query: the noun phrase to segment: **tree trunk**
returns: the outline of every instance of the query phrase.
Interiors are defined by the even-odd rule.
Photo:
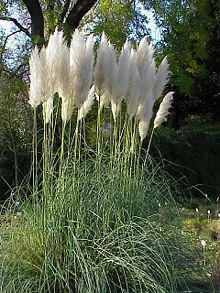
[[[65,33],[68,39],[69,38],[70,38],[72,34],[73,30],[74,30],[78,27],[81,20],[84,16],[93,6],[97,1],[98,0],[78,0],[73,7],[69,13],[63,25]]]
[[[60,15],[57,15],[57,19],[60,27],[64,30],[65,35],[66,35],[68,40],[70,40],[73,30],[77,28],[80,22],[83,17],[93,6],[98,0],[77,0],[67,15],[71,1],[69,0],[65,0],[63,10]],[[22,0],[24,4],[27,8],[31,18],[31,25],[32,32],[31,34],[33,47],[36,45],[41,46],[45,43],[44,28],[44,18],[42,9],[39,0]]]
[[[25,5],[27,8],[31,18],[31,26],[32,42],[33,46],[37,44],[37,45],[42,46],[44,43],[44,19],[42,10],[40,4],[38,0],[22,0]]]

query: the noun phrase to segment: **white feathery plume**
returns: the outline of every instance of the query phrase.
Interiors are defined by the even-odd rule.
[[[41,103],[41,94],[42,94],[41,90],[41,86],[39,82],[39,78],[41,75],[40,66],[41,68],[40,63],[39,52],[37,47],[35,47],[32,52],[31,55],[29,62],[30,70],[30,81],[29,100],[29,104],[34,108],[40,105]]]
[[[131,49],[130,59],[129,64],[129,70],[128,68],[129,76],[129,82],[128,89],[126,97],[127,106],[127,110],[130,117],[131,118],[136,114],[139,100],[140,92],[140,76],[137,65],[137,54],[135,50],[133,49]]]
[[[48,68],[50,79],[50,85],[52,89],[52,95],[55,94],[58,90],[58,84],[60,68],[61,68],[62,64],[61,65],[63,51],[63,47],[65,42],[64,38],[63,33],[62,31],[58,31],[57,27],[51,36],[50,36],[46,50],[46,63]]]
[[[95,68],[94,81],[100,100],[100,107],[106,106],[109,104],[111,95],[112,93],[112,87],[115,81],[116,75],[116,67],[117,63],[115,54],[114,49],[110,42],[108,42],[108,41],[104,33],[103,33],[101,38],[101,42],[98,51],[97,56],[97,60]]]
[[[43,46],[39,54],[40,60],[40,65],[41,73],[38,77],[39,81],[41,84],[41,91],[42,97],[41,95],[42,102],[46,102],[53,94],[53,90],[50,83],[50,74],[49,69],[47,63],[47,59],[46,50],[44,46]]]
[[[139,134],[142,142],[144,139],[147,135],[149,127],[149,125],[148,121],[140,120],[139,123]]]
[[[60,57],[60,66],[58,74],[57,90],[59,95],[62,99],[64,101],[66,101],[68,99],[69,95],[69,91],[70,73],[70,55],[69,50],[66,44],[65,43],[63,44],[62,53]]]
[[[127,39],[123,47],[119,58],[118,63],[113,62],[114,68],[113,70],[114,76],[111,75],[112,77],[111,102],[112,106],[112,110],[114,118],[115,119],[120,109],[120,105],[128,90],[129,82],[129,66],[130,56],[131,46]]]
[[[95,99],[95,89],[94,85],[93,85],[90,90],[88,96],[86,100],[81,107],[78,112],[78,120],[80,120],[84,118],[88,113],[90,111]]]
[[[149,91],[146,95],[145,101],[144,103],[139,105],[138,110],[139,126],[139,132],[142,142],[145,137],[146,137],[150,124],[151,119],[153,115],[153,106],[154,104],[153,95],[151,91]]]
[[[94,38],[92,35],[88,38],[86,43],[83,36],[79,31],[80,30],[75,30],[72,39],[70,49],[70,74],[72,85],[71,84],[72,89],[72,93],[74,100],[74,105],[76,105],[79,109],[86,99],[90,88],[92,83],[93,73],[93,65],[94,61],[93,54]]]
[[[50,85],[49,80],[48,68],[46,62],[46,51],[44,45],[41,50],[40,52],[37,47],[34,48],[31,55],[30,60],[30,98],[29,103],[32,107],[36,107],[41,104],[41,102],[47,101],[51,95],[52,93]]]
[[[115,84],[113,84],[113,94],[112,99],[118,100],[119,100],[120,103],[122,99],[122,97],[124,97],[127,91],[129,83],[129,62],[130,60],[131,46],[127,39],[126,42],[123,47],[119,58],[118,63],[116,67],[116,71]]]
[[[94,46],[95,40],[92,34],[87,38],[86,45],[86,53],[85,58],[86,68],[86,74],[84,80],[84,88],[85,86],[87,87],[85,91],[86,95],[85,100],[87,99],[89,91],[90,91],[92,83],[93,78],[94,64]]]
[[[141,80],[139,104],[137,112],[137,116],[139,120],[139,133],[142,141],[146,137],[149,127],[151,119],[153,115],[153,107],[154,103],[153,94],[153,87],[155,82],[156,76],[155,78],[156,72],[156,67],[153,55],[154,55],[154,47],[148,43],[146,36],[141,41],[137,50],[137,64],[139,71]]]
[[[162,124],[162,123],[167,121],[167,116],[169,113],[169,109],[170,109],[173,98],[173,96],[174,92],[169,92],[163,99],[163,100],[160,105],[159,110],[157,112],[154,122],[154,128],[156,128]]]
[[[116,118],[120,110],[120,104],[116,103],[112,100],[111,101],[111,108],[114,120],[116,120]]]
[[[140,88],[141,88],[140,98],[140,102],[142,102],[143,103],[146,96],[146,92],[149,92],[153,90],[154,82],[155,84],[156,67],[155,62],[153,57],[154,51],[154,47],[150,44],[148,42],[146,37],[144,37],[141,41],[138,47],[137,52],[137,63],[139,71],[141,78],[141,84]]]
[[[104,31],[101,38],[101,41],[99,47],[97,51],[97,57],[96,64],[94,72],[94,82],[95,86],[98,91],[99,94],[101,94],[103,82],[105,77],[104,75],[107,59],[107,55],[108,41],[104,33]]]
[[[154,96],[155,99],[159,98],[162,94],[165,87],[169,80],[169,66],[168,61],[166,56],[162,61],[158,69],[156,76],[156,80],[154,84],[153,92]]]
[[[56,28],[55,32],[49,37],[48,45],[46,49],[42,48],[40,55],[42,65],[45,69],[46,73],[42,77],[42,88],[46,91],[41,94],[44,98],[43,108],[44,116],[45,123],[49,123],[53,110],[53,96],[58,90],[59,80],[60,74],[59,74],[62,64],[61,64],[64,41],[63,33]],[[46,86],[46,85],[49,86],[49,92]]]
[[[116,113],[119,111],[118,107],[111,98],[112,98],[113,94],[113,89],[116,82],[117,65],[117,61],[114,48],[112,44],[109,41],[107,48],[106,57],[106,61],[104,65],[103,72],[104,76],[102,86],[102,94],[100,98],[101,100],[101,107],[108,104],[108,101],[111,101],[112,107],[112,112],[115,119],[116,117]]]
[[[117,61],[114,48],[112,44],[109,42],[107,49],[106,64],[105,62],[104,73],[104,78],[102,88],[102,98],[104,98],[104,102],[106,100],[111,100],[111,102],[114,102],[110,99],[113,95],[113,91],[114,85],[116,81],[117,63]],[[113,115],[116,115],[116,113],[113,109]]]
[[[45,121],[46,124],[49,123],[53,110],[53,96],[50,96],[47,100],[47,101],[43,103],[43,117]]]
[[[82,35],[77,28],[73,34],[70,46],[70,82],[69,87],[70,85],[69,98],[73,100],[66,103],[73,106],[75,103],[76,82],[77,76],[77,71],[79,72],[80,65],[82,64],[83,54],[84,56],[85,54],[85,41]],[[80,103],[79,99],[76,103],[76,105]],[[67,107],[69,110],[70,112],[70,107]]]
[[[70,61],[69,50],[67,46],[64,38],[63,33],[56,28],[55,32],[50,36],[48,44],[46,51],[46,62],[50,76],[51,95],[52,97],[54,93],[58,92],[62,99],[62,109],[61,113],[62,119],[66,121],[71,117],[72,111],[72,107],[66,107],[72,103],[69,100],[69,88],[70,66]],[[53,110],[53,102],[50,98],[48,102],[44,104],[46,116],[45,114],[46,123],[49,120]]]
[[[73,101],[72,97],[70,97],[66,100],[62,100],[61,117],[64,123],[65,123],[70,120],[71,116],[72,116],[73,108]]]
[[[137,56],[138,68],[141,74],[145,69],[146,53],[147,49],[148,51],[149,44],[146,36],[142,38],[137,49]]]

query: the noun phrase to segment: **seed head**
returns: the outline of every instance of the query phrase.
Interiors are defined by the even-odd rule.
[[[167,117],[169,113],[169,109],[170,109],[173,98],[173,96],[174,92],[169,92],[163,99],[163,100],[160,105],[159,109],[156,115],[156,117],[154,121],[154,128],[156,128],[162,124],[162,123],[167,121]]]

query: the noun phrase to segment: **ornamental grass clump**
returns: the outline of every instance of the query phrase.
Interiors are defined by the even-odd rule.
[[[34,49],[30,59],[30,78],[31,82],[29,102],[34,109],[42,103],[48,103],[48,113],[53,112],[53,105],[50,101],[57,91],[62,100],[62,119],[65,123],[70,119],[74,109],[79,110],[89,98],[91,102],[91,93],[89,94],[94,82],[94,95],[99,102],[100,109],[111,104],[111,112],[115,121],[123,103],[125,103],[126,107],[125,114],[130,114],[130,118],[135,117],[136,123],[139,123],[140,134],[142,141],[146,136],[153,114],[153,108],[155,100],[162,96],[165,87],[168,81],[168,62],[166,56],[157,69],[154,59],[154,49],[152,45],[148,43],[146,36],[142,39],[137,49],[132,48],[128,40],[125,43],[119,56],[117,57],[114,48],[103,33],[100,44],[97,51],[96,63],[94,65],[94,37],[91,35],[85,40],[82,34],[77,29],[73,35],[69,50],[66,44],[62,32],[56,30],[49,40],[47,49],[43,47],[39,52],[37,48]],[[47,124],[49,119],[44,118]]]
[[[0,290],[4,292],[138,292],[176,292],[178,281],[176,270],[176,264],[173,259],[179,245],[172,233],[162,233],[172,230],[171,223],[177,215],[176,209],[168,179],[164,175],[159,169],[141,158],[141,145],[147,134],[153,115],[154,102],[161,96],[168,79],[168,64],[165,58],[157,69],[154,59],[154,48],[144,37],[135,49],[127,40],[119,55],[103,33],[95,58],[94,44],[95,40],[91,34],[86,40],[78,29],[73,34],[71,44],[67,46],[62,32],[56,30],[49,39],[48,46],[41,49],[34,48],[30,60],[30,94],[29,103],[34,109],[33,154],[32,174],[33,182],[28,201],[21,205],[22,216],[6,231],[4,239],[0,243],[5,250],[0,279]],[[173,93],[171,92],[164,98],[154,121],[154,129],[164,122],[168,113]],[[87,119],[91,109],[95,120],[95,147],[88,144],[88,129],[90,125]],[[41,137],[37,128],[37,110],[42,103],[43,137]],[[39,163],[39,153],[42,149],[42,159]],[[103,134],[107,124],[108,136]],[[60,130],[59,141],[56,137]]]

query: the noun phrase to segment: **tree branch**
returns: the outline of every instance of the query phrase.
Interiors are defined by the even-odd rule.
[[[98,0],[77,0],[75,4],[69,13],[66,19],[65,24],[67,31],[72,33],[72,31],[78,27],[80,22],[83,17],[93,6],[97,1]]]
[[[63,7],[63,10],[60,15],[60,22],[63,22],[68,11],[70,4],[71,0],[66,0]]]
[[[22,31],[20,30],[16,30],[18,31],[15,31],[10,34],[5,38],[4,43],[2,47],[2,49],[0,55],[0,62],[2,63],[3,56],[5,49],[5,48],[10,37]]]
[[[32,37],[33,45],[35,44],[39,44],[40,45],[44,43],[44,19],[42,10],[40,5],[39,0],[22,0],[25,5],[27,8],[31,18]]]
[[[20,30],[21,31],[25,33],[28,37],[32,37],[31,36],[30,32],[17,21],[17,19],[11,17],[1,16],[0,15],[0,19],[3,20],[10,21],[14,23]]]

